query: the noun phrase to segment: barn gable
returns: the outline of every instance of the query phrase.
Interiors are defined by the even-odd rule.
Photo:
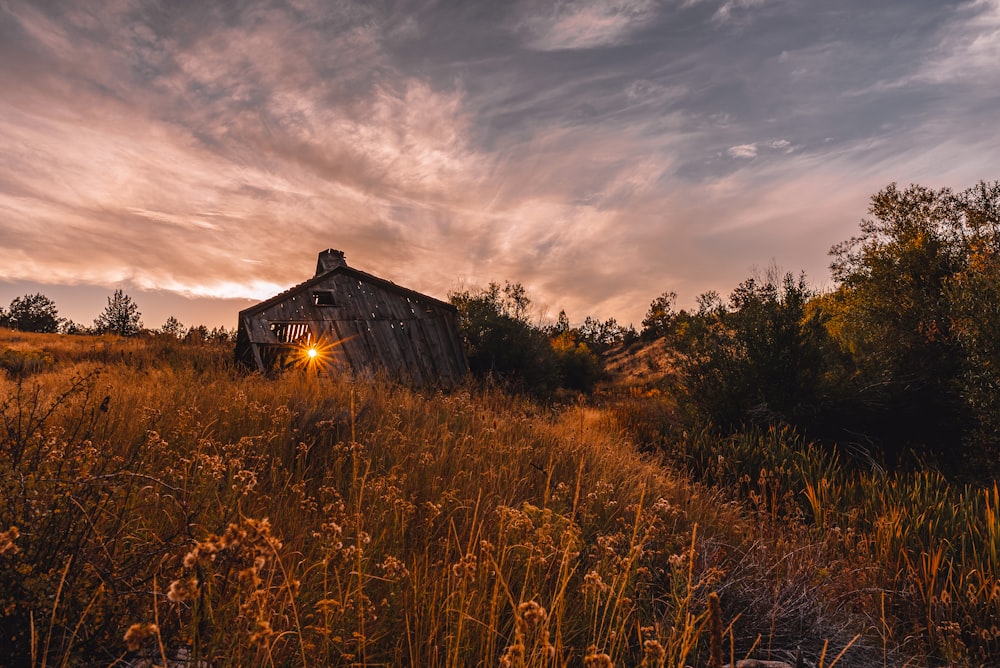
[[[236,348],[236,360],[248,368],[263,371],[284,367],[302,361],[310,350],[318,353],[314,362],[330,373],[347,372],[368,376],[381,371],[403,382],[423,386],[454,386],[466,378],[467,365],[458,330],[456,309],[449,304],[347,266],[342,252],[330,249],[319,254],[316,273],[312,278],[254,306],[240,312]]]

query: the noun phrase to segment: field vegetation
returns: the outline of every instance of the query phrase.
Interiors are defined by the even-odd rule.
[[[707,666],[715,668],[750,657],[806,666],[982,666],[1000,661],[1000,493],[996,480],[1000,380],[995,335],[1000,329],[1000,185],[982,184],[963,193],[891,186],[875,196],[859,237],[833,250],[837,289],[819,294],[801,277],[772,270],[741,283],[727,299],[705,293],[694,311],[677,311],[669,290],[653,300],[641,331],[591,317],[575,328],[563,313],[555,324],[537,324],[523,286],[509,283],[455,294],[474,380],[450,393],[409,389],[381,379],[330,377],[306,366],[264,377],[233,366],[231,336],[169,321],[155,333],[56,335],[57,312],[44,295],[26,295],[0,316],[7,327],[40,322],[37,334],[0,328],[0,666],[115,665]],[[118,292],[107,309],[138,323],[138,309]]]
[[[227,665],[608,665],[704,665],[708,660],[708,596],[720,595],[727,653],[783,651],[800,644],[815,657],[828,639],[839,652],[862,628],[835,602],[807,594],[832,582],[845,592],[854,578],[845,572],[822,578],[813,570],[829,547],[802,534],[806,551],[794,552],[775,525],[762,532],[759,519],[638,451],[609,412],[579,404],[553,410],[496,390],[468,389],[447,395],[419,393],[378,381],[350,381],[293,372],[274,379],[243,375],[230,367],[228,346],[192,346],[167,337],[121,338],[4,333],[0,464],[3,534],[0,549],[0,619],[5,665],[107,665],[116,661],[200,659]],[[781,600],[797,587],[797,601]]]

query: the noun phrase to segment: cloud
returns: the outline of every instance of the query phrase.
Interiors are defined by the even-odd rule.
[[[330,65],[381,67],[371,31],[361,27],[347,31],[331,51],[322,33],[298,34],[298,53],[287,50],[288,17],[279,13],[176,40],[161,26],[156,41],[166,45],[172,66],[156,70],[143,85],[122,75],[140,56],[137,50],[101,54],[109,65],[60,83],[64,90],[48,91],[22,78],[0,105],[0,141],[16,149],[0,171],[0,207],[10,213],[0,223],[6,256],[22,258],[3,264],[4,279],[44,276],[56,281],[116,283],[126,277],[137,285],[187,293],[261,298],[299,271],[287,249],[299,248],[358,243],[382,249],[375,259],[406,256],[406,241],[418,233],[393,218],[400,207],[444,208],[457,205],[487,167],[467,146],[461,90],[437,92],[425,82],[386,71],[365,96],[334,98],[359,84],[355,75],[322,75]],[[27,35],[51,58],[72,67],[72,40],[96,49],[82,34],[26,9]],[[112,26],[129,20],[111,11],[102,21]],[[257,276],[237,256],[260,261]]]
[[[757,144],[753,143],[729,147],[726,152],[733,158],[754,159],[758,153],[758,149]]]
[[[719,23],[724,23],[733,20],[735,15],[744,13],[753,8],[766,4],[770,0],[725,0],[718,9],[713,16],[713,20]]]
[[[963,19],[946,29],[940,44],[930,57],[918,76],[934,82],[946,84],[960,82],[975,84],[978,88],[995,90],[1000,78],[1000,70],[997,66],[1000,61],[1000,0],[974,0],[965,7],[961,15]]]
[[[464,11],[427,0],[405,14],[369,2],[302,0],[250,4],[32,3],[9,0],[0,23],[0,146],[0,280],[113,286],[121,283],[190,296],[266,297],[311,275],[317,250],[339,246],[353,265],[440,297],[457,285],[508,279],[524,282],[540,304],[580,319],[589,314],[638,323],[650,300],[665,289],[678,290],[682,303],[709,288],[725,294],[754,266],[776,261],[822,279],[828,246],[853,234],[870,194],[894,179],[960,187],[991,175],[1000,142],[990,131],[996,119],[998,0],[949,6],[936,2],[853,3],[837,9],[793,3],[704,0],[686,3],[610,0],[546,3],[483,3]],[[738,27],[718,39],[720,22]]]
[[[727,23],[745,15],[752,9],[773,2],[773,0],[723,0],[719,3],[718,0],[684,0],[682,6],[687,7],[718,2],[718,7],[712,15],[712,22],[717,25]]]
[[[551,51],[605,47],[621,44],[654,15],[655,3],[651,0],[585,0],[578,2],[563,1],[530,6],[517,27],[525,33],[527,47],[542,51]]]

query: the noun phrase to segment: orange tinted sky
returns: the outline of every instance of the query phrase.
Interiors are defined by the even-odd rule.
[[[117,286],[134,295],[150,328],[174,314],[185,323],[234,326],[238,309],[311,276],[318,250],[342,248],[352,265],[433,295],[503,279],[523,282],[541,310],[566,309],[574,322],[590,315],[638,324],[650,301],[665,289],[677,291],[684,306],[708,288],[726,294],[755,268],[775,263],[826,284],[829,246],[853,235],[871,194],[893,181],[960,188],[998,176],[1000,105],[1000,0],[803,3],[784,0],[583,0],[572,2],[369,3],[316,0],[211,3],[132,0],[34,3],[6,0],[0,5],[0,304],[38,290],[55,299],[61,315],[89,324]]]

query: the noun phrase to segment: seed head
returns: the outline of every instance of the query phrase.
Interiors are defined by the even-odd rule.
[[[194,597],[198,590],[198,580],[194,577],[190,577],[174,580],[170,585],[167,592],[167,597],[169,601],[177,603],[189,600]]]
[[[128,651],[138,651],[142,643],[146,640],[157,635],[159,631],[157,624],[145,623],[137,623],[131,625],[127,630],[124,636]]]
[[[613,663],[609,655],[603,652],[599,652],[596,645],[590,645],[587,649],[587,653],[584,659],[584,664],[585,668],[613,668]]]
[[[6,531],[0,532],[0,555],[9,554],[16,554],[20,551],[15,542],[19,536],[19,531],[16,526],[12,526]]]

